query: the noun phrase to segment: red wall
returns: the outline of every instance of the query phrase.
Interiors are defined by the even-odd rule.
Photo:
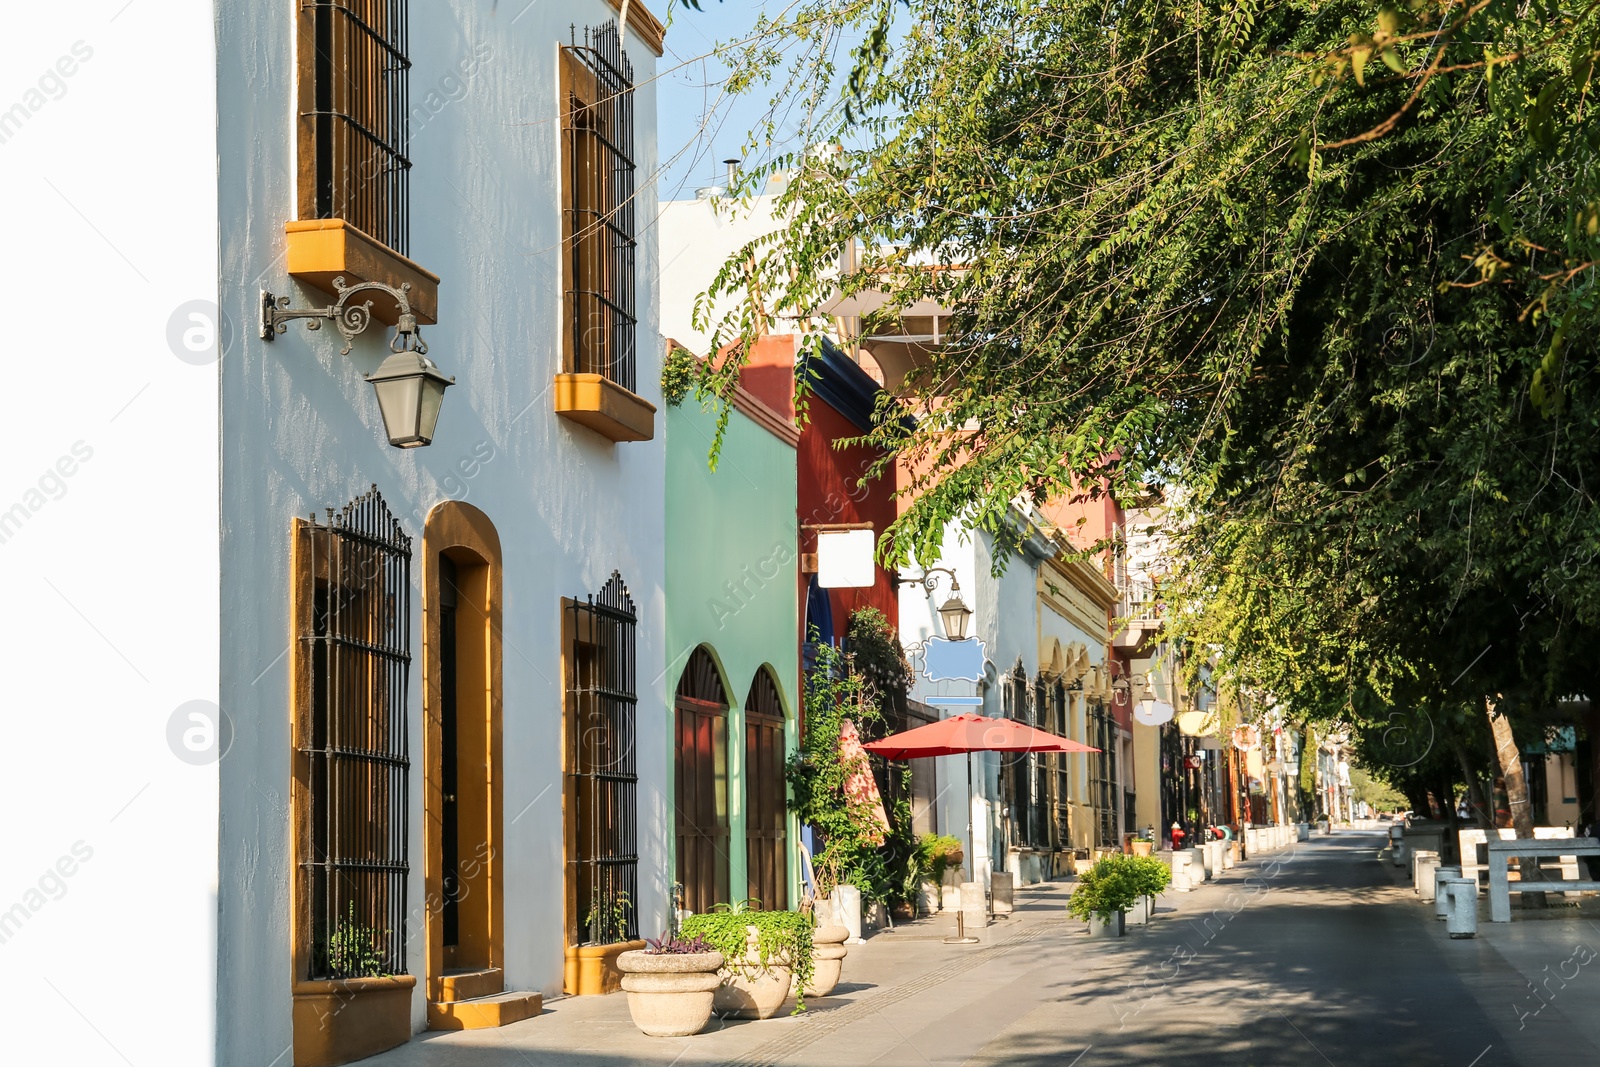
[[[857,484],[876,459],[877,451],[860,445],[837,449],[834,441],[858,437],[864,432],[818,396],[808,400],[808,418],[802,429],[797,452],[797,501],[802,553],[816,552],[816,532],[804,529],[807,524],[841,524],[870,522],[879,537],[896,516],[894,475],[875,477],[865,487]],[[743,387],[778,412],[792,417],[797,338],[790,334],[764,336],[752,348],[749,360],[740,373]],[[879,566],[873,587],[830,590],[836,636],[843,637],[851,611],[871,605],[884,613],[892,627],[898,628],[898,598],[889,572]],[[802,575],[801,602],[804,611],[806,575]]]
[[[878,458],[878,450],[859,445],[835,449],[833,441],[860,436],[861,430],[821,399],[812,398],[808,406],[809,418],[801,434],[798,451],[798,504],[802,553],[816,551],[816,532],[802,528],[807,525],[870,522],[878,537],[896,517],[893,471],[860,484],[862,478]],[[829,590],[837,635],[843,637],[850,612],[869,605],[883,612],[892,627],[898,629],[898,598],[889,572],[878,565],[874,586]]]

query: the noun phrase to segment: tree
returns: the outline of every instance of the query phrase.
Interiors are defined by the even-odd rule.
[[[1595,690],[1586,652],[1600,623],[1600,515],[1592,489],[1600,469],[1595,260],[1600,248],[1600,125],[1589,116],[1598,17],[1593,3],[1575,13],[1498,1],[1420,0],[1403,8],[1296,0],[1281,4],[988,0],[913,4],[816,2],[791,9],[739,68],[743,84],[780,71],[779,88],[805,86],[804,144],[835,143],[837,151],[776,153],[767,168],[793,172],[781,202],[787,227],[732,256],[709,295],[743,297],[716,332],[735,357],[705,371],[711,384],[736,372],[740,347],[774,315],[808,316],[835,292],[885,289],[901,307],[928,295],[953,309],[944,337],[886,406],[872,440],[923,472],[883,549],[891,561],[935,551],[952,517],[999,533],[1009,506],[1099,484],[1127,499],[1163,482],[1186,488],[1176,627],[1223,650],[1222,671],[1289,701],[1301,717],[1384,725],[1399,708],[1419,727],[1502,694],[1519,724],[1541,722],[1561,694]],[[839,248],[862,243],[860,269],[839,273]],[[850,63],[835,60],[845,30],[862,34]]]

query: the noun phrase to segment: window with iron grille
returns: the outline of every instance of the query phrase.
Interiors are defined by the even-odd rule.
[[[1053,803],[1053,822],[1056,848],[1071,848],[1068,755],[1058,754],[1053,757],[1055,784]],[[1067,689],[1058,681],[1051,690],[1051,730],[1064,738],[1069,734]]]
[[[300,889],[309,917],[302,968],[306,979],[333,979],[405,973],[409,760],[407,694],[410,660],[410,541],[374,487],[336,513],[297,523],[295,578],[303,693],[296,722],[298,823],[309,833],[299,841]]]
[[[581,45],[576,38],[562,53],[564,212],[567,269],[565,363],[568,372],[599,374],[630,391],[636,391],[636,230],[633,95],[633,72],[614,23],[585,31]]]
[[[1089,720],[1092,737],[1090,743],[1101,751],[1091,755],[1090,798],[1096,812],[1098,836],[1097,845],[1103,848],[1120,847],[1116,808],[1119,791],[1117,780],[1117,734],[1114,719],[1102,701],[1091,701],[1089,705]]]
[[[1029,753],[1032,790],[1029,809],[1029,827],[1030,841],[1037,849],[1048,849],[1052,847],[1050,825],[1049,799],[1050,795],[1051,765],[1058,755]],[[1049,726],[1049,710],[1048,695],[1044,679],[1038,678],[1032,687],[1030,706],[1030,725],[1055,733]]]
[[[614,572],[599,594],[568,602],[566,770],[568,809],[568,944],[614,944],[638,937],[637,906],[636,615],[635,606],[619,573]]]
[[[409,230],[408,23],[408,0],[300,0],[298,60],[299,104],[299,208],[301,218],[341,219],[396,252],[407,254]]]
[[[1012,844],[1021,847],[1031,847],[1036,843],[1032,833],[1034,827],[1033,806],[1033,768],[1036,757],[1033,753],[1002,753],[1002,793],[1008,807]],[[1006,683],[1002,691],[1002,707],[1005,717],[1031,725],[1033,715],[1030,697],[1031,692],[1024,667],[1019,663],[1006,677]]]

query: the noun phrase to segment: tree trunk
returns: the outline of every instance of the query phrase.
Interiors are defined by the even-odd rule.
[[[1486,696],[1485,705],[1492,732],[1496,754],[1506,786],[1507,797],[1516,838],[1533,838],[1534,830],[1527,786],[1519,754],[1508,715],[1496,713],[1496,700]],[[1523,907],[1546,907],[1546,899],[1544,893],[1521,893]],[[1535,881],[1540,879],[1536,858],[1532,863],[1519,864],[1523,881]]]
[[[1493,824],[1492,813],[1483,797],[1479,778],[1473,771],[1464,748],[1453,736],[1448,742],[1458,759],[1466,786],[1468,803],[1476,824],[1481,828],[1491,828]],[[1458,857],[1458,863],[1463,858]]]

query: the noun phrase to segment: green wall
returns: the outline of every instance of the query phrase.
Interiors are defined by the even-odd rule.
[[[692,396],[666,410],[666,690],[671,695],[694,648],[705,644],[719,666],[729,702],[729,878],[734,901],[747,896],[744,787],[744,703],[757,672],[764,664],[773,670],[787,715],[786,742],[789,753],[795,749],[798,688],[799,603],[795,448],[736,408],[731,414],[716,472],[709,470],[708,455],[715,430],[716,412],[704,411]],[[791,815],[787,841],[791,908],[798,902],[796,848],[799,828]],[[675,825],[669,832],[669,849],[675,862]],[[669,789],[673,787],[673,765],[668,762]]]

